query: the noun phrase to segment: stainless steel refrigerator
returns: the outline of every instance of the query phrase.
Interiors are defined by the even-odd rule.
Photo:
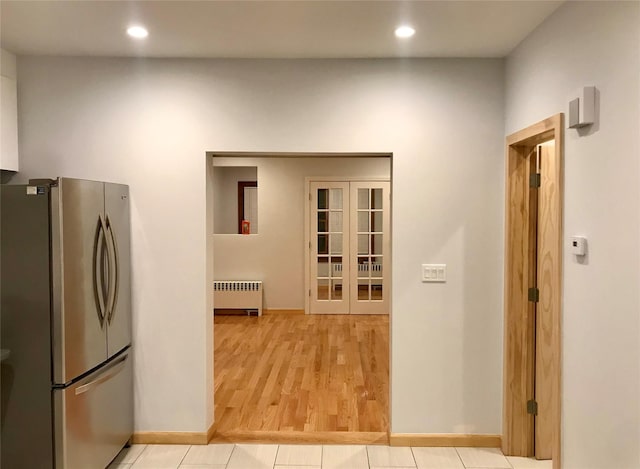
[[[80,469],[105,468],[130,439],[133,431],[133,412],[131,348],[130,229],[128,186],[116,184],[65,178],[53,180],[33,180],[27,185],[0,185],[0,313],[1,317],[0,346],[2,350],[0,410],[1,435],[0,462],[3,469],[35,468]]]

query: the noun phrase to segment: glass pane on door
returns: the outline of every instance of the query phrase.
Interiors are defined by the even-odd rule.
[[[320,209],[327,209],[328,207],[328,189],[318,189],[317,194],[317,208]]]
[[[368,209],[369,207],[369,189],[358,189],[358,203],[357,205],[358,209]]]
[[[317,218],[318,220],[317,227],[317,231],[320,233],[328,232],[329,231],[328,226],[329,228],[328,221],[328,212],[320,212],[319,210]]]
[[[342,211],[336,211],[331,211],[330,214],[329,226],[331,231],[341,233],[343,232],[343,215]]]
[[[336,189],[330,189],[330,204],[329,208],[333,210],[342,210],[343,206],[343,191],[340,187]]]
[[[334,255],[339,254],[337,255],[342,254],[343,242],[343,237],[342,233],[332,233],[328,236],[330,236],[331,250],[331,254]]]
[[[371,237],[371,254],[382,254],[382,241],[383,235],[381,234],[372,234]]]
[[[333,279],[331,282],[331,298],[335,300],[342,300],[342,279]]]
[[[383,230],[383,212],[381,211],[374,211],[376,212],[371,212],[371,231],[374,232],[381,233]]]
[[[363,301],[367,301],[370,299],[369,294],[369,281],[366,279],[359,279],[358,282],[358,286],[357,290],[358,300]]]
[[[357,277],[362,278],[368,278],[369,276],[369,262],[368,264],[369,258],[367,257],[360,257],[359,255],[357,265]]]
[[[330,235],[324,234],[319,234],[321,235],[317,235],[317,250],[318,254],[328,254],[328,247],[329,245],[328,240],[328,236]]]
[[[317,277],[320,278],[326,278],[330,276],[329,271],[329,259],[328,257],[318,256],[317,261]]]
[[[383,209],[383,196],[382,189],[380,188],[375,188],[371,190],[371,209]]]
[[[383,264],[382,263],[382,257],[372,257],[371,264],[370,263],[371,273],[371,277],[383,277],[382,272],[383,274],[382,268]]]
[[[332,257],[331,260],[331,276],[334,277],[342,277],[343,275],[343,270],[342,257]]]
[[[357,236],[358,244],[357,251],[357,255],[365,255],[369,254],[369,238],[367,234],[358,234]]]
[[[369,212],[367,211],[358,211],[357,214],[358,220],[357,229],[359,233],[365,233],[369,232]]]
[[[317,284],[317,296],[318,300],[328,300],[329,298],[329,280],[327,279],[318,279]]]

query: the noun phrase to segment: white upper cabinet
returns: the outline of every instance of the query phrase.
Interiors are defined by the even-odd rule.
[[[19,167],[18,145],[17,94],[16,67],[16,56],[4,50],[1,50],[0,78],[1,82],[0,91],[0,169],[7,170],[18,171]]]

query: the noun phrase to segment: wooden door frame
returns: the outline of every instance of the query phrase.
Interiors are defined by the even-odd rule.
[[[311,210],[309,205],[308,194],[310,194],[310,186],[312,182],[368,182],[385,181],[390,183],[390,193],[391,191],[391,176],[387,177],[342,177],[319,176],[316,177],[310,176],[305,177],[304,208],[304,241],[303,248],[305,253],[304,262],[305,287],[304,292],[305,304],[304,308],[305,314],[310,314],[310,297],[308,293],[311,284],[309,247],[310,243]],[[391,225],[389,228],[389,281],[391,278],[391,262],[392,258],[391,245]],[[390,203],[389,209],[390,221],[392,214],[392,206]],[[389,308],[391,311],[391,294],[389,294]]]
[[[506,137],[505,216],[505,236],[504,365],[503,426],[502,449],[505,455],[516,456],[533,456],[533,441],[534,435],[533,416],[527,413],[527,401],[533,397],[535,371],[534,367],[535,339],[528,298],[529,278],[531,274],[530,217],[535,202],[530,199],[529,178],[532,173],[532,167],[527,157],[536,145],[551,140],[555,141],[555,157],[558,170],[553,181],[558,189],[552,196],[550,202],[557,233],[550,252],[557,261],[551,277],[551,301],[553,305],[551,321],[553,326],[549,352],[553,358],[551,363],[550,380],[552,389],[553,469],[560,469],[561,459],[561,360],[562,278],[562,235],[564,116],[560,113]]]
[[[238,181],[237,201],[238,207],[238,222],[237,224],[238,234],[242,234],[242,222],[244,219],[244,189],[248,187],[258,187],[257,181]]]

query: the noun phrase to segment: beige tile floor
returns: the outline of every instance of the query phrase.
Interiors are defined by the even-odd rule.
[[[435,448],[347,445],[274,445],[252,444],[211,444],[206,446],[170,445],[134,445],[122,451],[108,469],[311,469],[394,469],[398,468],[431,469],[551,469],[551,461],[537,461],[533,459],[514,457],[505,457],[499,449],[479,448]]]

